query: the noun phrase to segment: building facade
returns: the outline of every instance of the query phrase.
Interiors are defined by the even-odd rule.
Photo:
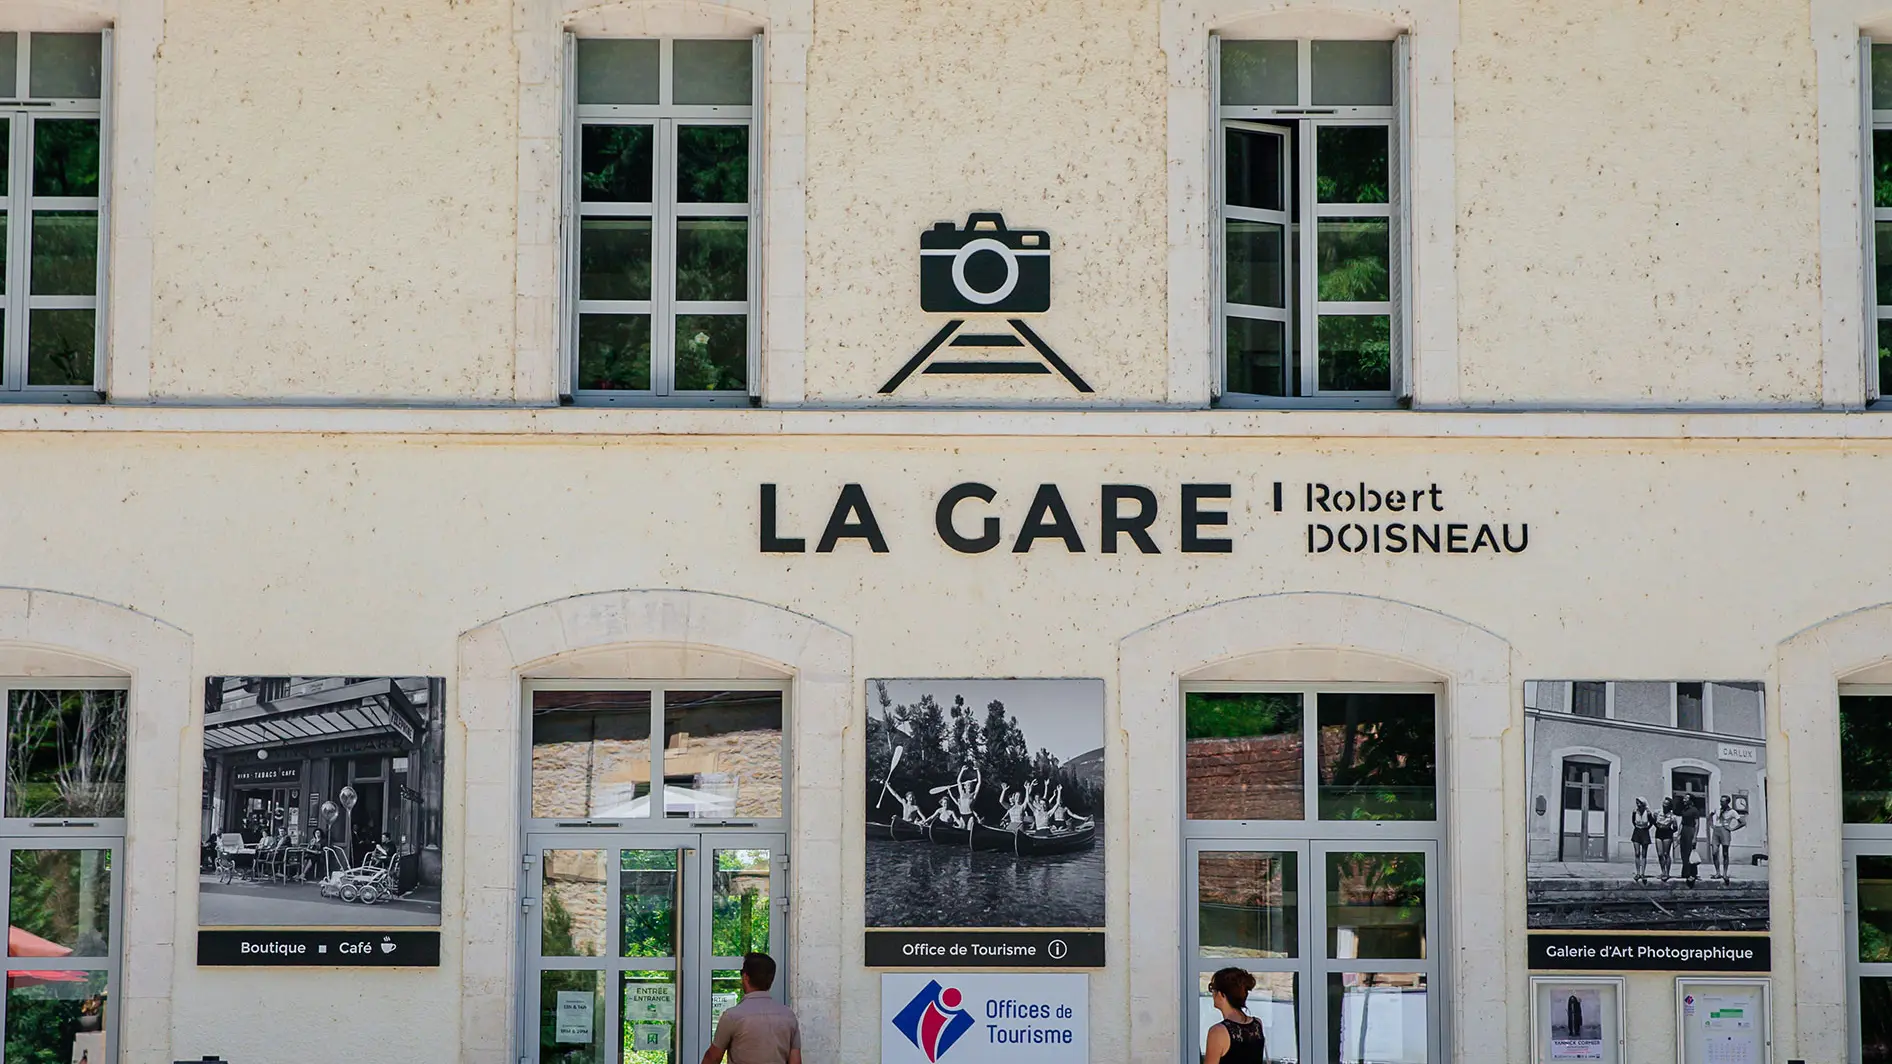
[[[983,966],[888,964],[870,914],[870,847],[913,846],[906,900],[992,888],[1053,898],[1070,868],[1103,869],[1102,920],[1015,925],[1097,937],[1098,955],[1006,971],[1083,973],[1089,1060],[1198,1061],[1211,972],[1245,966],[1275,1053],[1304,1062],[1528,1061],[1541,1040],[1532,981],[1534,934],[1572,930],[1770,943],[1764,1060],[1892,1061],[1892,580],[1883,574],[1892,419],[1892,5],[1860,0],[1528,4],[1507,0],[950,0],[408,0],[261,5],[223,0],[14,0],[0,5],[5,276],[0,321],[0,667],[8,714],[4,838],[12,906],[6,1040],[41,1059],[266,1061],[314,1045],[328,1056],[473,1061],[699,1060],[745,951],[774,953],[811,1062],[903,1059],[882,976]],[[439,930],[431,962],[374,966],[218,964],[199,929],[268,924]],[[956,737],[877,697],[875,680],[1101,680],[1101,745],[1057,738],[1065,711],[935,707]],[[1622,968],[1621,1060],[1670,1061],[1687,1040],[1674,967]],[[893,823],[905,779],[957,793],[980,767],[962,851]],[[1688,888],[1643,841],[1637,801],[1699,809]],[[1096,785],[1054,830],[1004,829],[998,763],[1042,802]],[[214,899],[268,897],[283,919],[215,918]],[[1025,719],[1018,760],[985,745]],[[1027,854],[1057,837],[1083,853]]]

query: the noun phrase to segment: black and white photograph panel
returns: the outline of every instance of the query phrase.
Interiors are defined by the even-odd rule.
[[[867,926],[883,928],[1103,928],[1105,920],[1104,845],[1103,682],[1097,679],[923,680],[869,680],[867,734]]]
[[[1529,769],[1527,860],[1528,920],[1532,929],[1635,931],[1765,931],[1769,927],[1767,784],[1764,692],[1759,681],[1526,681],[1526,753]]]
[[[246,927],[362,927],[439,926],[441,908],[444,751],[444,679],[435,677],[210,677],[206,683],[200,847],[200,925]]]

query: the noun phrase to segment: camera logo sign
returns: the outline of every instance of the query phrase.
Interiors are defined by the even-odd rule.
[[[1050,236],[1043,230],[1010,230],[1001,213],[974,212],[962,227],[943,221],[921,234],[920,293],[922,310],[931,313],[1003,316],[1009,332],[962,332],[968,321],[962,317],[946,322],[879,391],[891,394],[915,373],[963,375],[1059,375],[1081,394],[1095,391],[1017,315],[1046,313],[1050,304]],[[956,355],[984,351],[989,358],[934,358],[943,346]],[[1039,357],[1031,360],[1003,357],[1028,348]]]

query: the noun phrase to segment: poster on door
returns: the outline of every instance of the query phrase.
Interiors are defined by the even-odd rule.
[[[204,759],[200,826],[199,925],[205,928],[436,928],[440,925],[443,855],[444,679],[436,677],[219,676],[206,680],[203,727]],[[270,963],[270,955],[257,954],[254,963]]]
[[[869,681],[866,738],[866,912],[868,964],[875,967],[992,966],[1089,967],[1102,965],[1105,914],[1104,687],[1099,679],[908,679]]]
[[[891,1064],[1088,1064],[1088,976],[1083,974],[1015,974],[927,972],[882,974],[881,1063]]]
[[[1527,857],[1528,924],[1532,931],[1642,933],[1657,935],[1766,932],[1769,926],[1766,712],[1762,683],[1742,681],[1542,680],[1524,683],[1528,770]],[[1674,968],[1692,968],[1683,949]]]

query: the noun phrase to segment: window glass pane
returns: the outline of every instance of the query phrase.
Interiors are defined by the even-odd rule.
[[[770,852],[765,849],[719,849],[714,851],[715,859],[712,904],[712,956],[740,957],[750,952],[770,952],[771,874]]]
[[[1703,706],[1703,685],[1699,683],[1676,683],[1676,711],[1677,727],[1684,730],[1700,731],[1705,729]]]
[[[11,120],[7,118],[0,118],[0,198],[7,197],[10,183]]]
[[[1225,151],[1225,198],[1230,205],[1277,211],[1286,210],[1286,185],[1283,155],[1287,150],[1287,138],[1281,134],[1230,127],[1227,131]]]
[[[686,126],[677,127],[678,152],[677,177],[679,203],[746,203],[748,199],[749,128],[745,125]]]
[[[741,1000],[740,969],[713,969],[711,973],[711,1031],[713,1032],[723,1013]],[[782,976],[778,968],[778,979]]]
[[[1600,719],[1605,718],[1607,713],[1607,684],[1603,682],[1579,682],[1572,683],[1572,701],[1571,714],[1578,716]]]
[[[677,223],[676,278],[676,299],[683,301],[742,301],[747,299],[748,266],[747,219],[707,218],[680,218]]]
[[[1322,126],[1317,129],[1316,173],[1316,195],[1321,203],[1389,203],[1388,126]]]
[[[102,970],[8,970],[5,1036],[5,1060],[48,1064],[105,1060],[109,1003],[107,999],[108,973]]]
[[[660,64],[660,41],[653,39],[615,39],[581,38],[576,41],[576,101],[580,104],[632,104],[655,105],[659,103]]]
[[[579,298],[585,300],[648,301],[651,297],[652,221],[648,218],[607,218],[591,217],[581,221]]]
[[[581,130],[581,197],[584,201],[649,203],[653,198],[653,127],[646,125],[588,125]]]
[[[651,320],[648,315],[586,314],[579,317],[577,390],[651,390]]]
[[[1871,95],[1873,110],[1892,109],[1892,45],[1875,44],[1872,49],[1871,64],[1872,91]]]
[[[1861,855],[1856,860],[1856,884],[1858,911],[1858,960],[1862,963],[1892,963],[1892,855]]]
[[[616,1047],[605,1044],[608,1037],[604,994],[608,972],[547,970],[539,973],[540,991],[539,1041],[538,1064],[599,1064],[610,1059]]]
[[[673,102],[680,105],[749,105],[753,90],[752,61],[754,44],[750,39],[734,40],[676,40],[673,45]]]
[[[8,232],[9,214],[0,211],[0,294],[5,292],[5,279],[7,272],[6,266],[8,253]],[[0,169],[5,168],[4,160],[0,158]],[[4,131],[0,131],[0,137],[4,137]]]
[[[1857,1015],[1860,1019],[1862,1064],[1892,1064],[1892,977],[1863,977],[1859,981],[1859,998]]]
[[[643,691],[538,691],[533,694],[532,727],[532,817],[617,819],[649,816],[650,762],[650,693]]]
[[[747,353],[747,318],[743,315],[679,315],[677,319],[675,386],[677,391],[746,391]]]
[[[9,99],[17,98],[18,91],[18,34],[13,32],[0,33],[0,98]]]
[[[1391,106],[1395,101],[1393,41],[1315,41],[1311,42],[1311,57],[1313,104],[1317,106]]]
[[[1249,972],[1256,982],[1248,996],[1243,1010],[1261,1023],[1267,1052],[1266,1061],[1292,1062],[1301,1060],[1298,1050],[1298,1011],[1296,1001],[1298,974],[1289,972]],[[1197,1036],[1199,1053],[1205,1053],[1209,1029],[1224,1019],[1214,1007],[1210,987],[1211,973],[1204,972],[1198,976]]]
[[[1220,49],[1221,103],[1228,106],[1295,106],[1298,102],[1298,42],[1293,40],[1223,40]]]
[[[1326,855],[1326,913],[1328,930],[1327,955],[1335,959],[1422,959],[1427,955],[1425,893],[1427,873],[1425,855],[1419,852],[1333,852]]]
[[[96,293],[97,272],[98,218],[95,212],[40,211],[33,214],[30,292],[36,295],[92,295]]]
[[[1318,696],[1319,732],[1319,818],[1326,820],[1436,820],[1435,711],[1433,695],[1421,694],[1324,693]]]
[[[677,915],[679,876],[676,849],[626,849],[620,853],[619,885],[622,957],[675,957],[677,953]]]
[[[103,957],[110,956],[111,852],[104,849],[20,849],[13,852],[11,862],[8,955],[14,957],[49,957],[58,956]]]
[[[63,119],[56,120],[41,119],[34,121],[33,196],[97,197],[99,188],[99,122],[95,120]]]
[[[1229,316],[1227,320],[1226,356],[1228,364],[1226,389],[1230,393],[1281,397],[1289,395],[1288,382],[1290,377],[1283,364],[1287,323]]]
[[[1840,759],[1843,821],[1847,823],[1878,824],[1892,823],[1892,696],[1845,696],[1840,699]]]
[[[1877,323],[1878,368],[1879,392],[1881,396],[1892,397],[1892,319],[1879,319]],[[4,234],[3,223],[0,223],[0,235]]]
[[[1873,134],[1874,207],[1892,207],[1892,130],[1875,130]]]
[[[94,386],[95,350],[95,311],[88,309],[64,310],[33,309],[29,313],[27,385],[87,388]]]
[[[1892,221],[1876,221],[1875,225],[1876,297],[1879,305],[1892,305]]]
[[[608,912],[606,851],[597,849],[545,850],[542,857],[541,926],[541,956],[565,956],[599,957],[608,955]]]
[[[37,99],[98,99],[101,95],[101,35],[91,33],[32,33],[29,43],[29,95]]]
[[[1292,851],[1203,851],[1198,856],[1198,901],[1199,956],[1208,957],[1292,958],[1299,956],[1298,929],[1298,855]]]
[[[1285,250],[1287,226],[1274,223],[1231,220],[1226,223],[1226,249],[1227,298],[1230,302],[1277,308],[1286,308]]]
[[[1389,265],[1390,261],[1390,222],[1385,219],[1323,219],[1318,223],[1317,238],[1318,299],[1331,302],[1384,302],[1390,299]]]
[[[8,692],[8,715],[5,816],[17,818],[69,817],[74,818],[123,817],[127,716],[124,690],[35,690],[15,689]]]
[[[1328,1060],[1335,1064],[1428,1064],[1427,976],[1417,973],[1328,973],[1327,978],[1328,1009],[1327,1022]]]
[[[622,973],[621,1014],[624,1040],[619,1058],[625,1064],[672,1064],[678,1051],[676,1041],[678,1029],[676,1010],[677,995],[676,972],[672,971],[634,971]]]
[[[1319,387],[1325,391],[1389,391],[1391,387],[1391,360],[1390,317],[1375,315],[1321,316],[1317,322],[1320,357],[1319,370]]]
[[[668,691],[664,701],[664,807],[666,816],[704,819],[775,817],[782,816],[783,782],[781,755],[783,717],[780,691]],[[679,390],[686,388],[682,375],[683,355],[679,355]]]
[[[1187,816],[1193,820],[1301,820],[1305,818],[1303,708],[1301,695],[1289,693],[1190,692],[1185,695]]]

